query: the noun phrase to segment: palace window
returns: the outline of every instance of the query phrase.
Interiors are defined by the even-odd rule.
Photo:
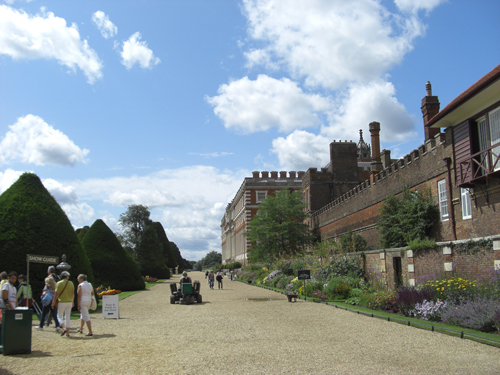
[[[482,166],[481,174],[483,175],[490,170],[490,163],[493,163],[493,171],[497,171],[500,170],[500,162],[497,162],[500,152],[500,108],[497,108],[476,120],[478,135],[479,151],[485,150],[497,144],[499,144],[498,146],[492,149],[491,159],[487,157],[483,157],[480,161]]]
[[[263,201],[267,196],[267,191],[257,191],[256,194],[257,203],[259,203]]]
[[[444,179],[439,181],[438,182],[438,195],[439,201],[440,217],[441,221],[445,221],[449,220],[448,206],[447,197],[446,184],[446,180]]]
[[[472,217],[472,213],[470,195],[469,189],[465,188],[461,188],[461,199],[462,213],[462,217],[464,220],[467,219],[471,219]]]

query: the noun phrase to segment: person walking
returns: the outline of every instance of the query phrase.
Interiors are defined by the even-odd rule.
[[[211,271],[210,272],[208,276],[209,285],[210,289],[214,289],[214,284],[215,276],[213,270]]]
[[[223,274],[221,270],[220,270],[217,272],[216,279],[218,282],[218,290],[223,289]]]
[[[52,304],[53,308],[56,304],[58,308],[58,318],[60,325],[63,329],[61,336],[65,335],[69,338],[69,330],[71,326],[70,319],[71,310],[74,305],[74,286],[73,282],[69,281],[70,272],[62,271],[60,276],[61,280],[56,285],[55,295]]]
[[[32,296],[32,292],[31,285],[29,287],[27,284],[25,276],[22,274],[18,276],[18,278],[19,285],[18,285],[16,298],[18,301],[18,305],[21,306],[29,307],[31,308],[33,304]]]
[[[46,316],[50,311],[50,314],[53,318],[56,325],[56,331],[60,331],[60,326],[57,315],[57,310],[53,306],[52,302],[56,292],[56,283],[52,277],[49,276],[45,278],[45,286],[44,286],[41,298],[42,302],[42,312],[39,326],[35,327],[37,329],[43,330],[43,325],[45,321]],[[44,303],[43,299],[49,292],[53,297],[45,303]],[[47,327],[49,324],[47,321]]]
[[[78,277],[79,284],[77,290],[78,306],[78,310],[81,312],[80,319],[81,320],[80,329],[76,331],[83,334],[83,329],[85,324],[87,325],[88,333],[84,336],[93,336],[92,326],[89,313],[89,309],[91,305],[92,300],[92,296],[94,292],[92,284],[87,281],[87,276],[81,273]]]
[[[15,309],[17,306],[17,290],[15,286],[17,279],[17,272],[13,271],[8,274],[8,281],[4,283],[1,287],[1,299],[0,308],[7,309]]]
[[[49,266],[47,270],[47,275],[52,278],[55,282],[56,283],[60,281],[60,277],[56,274],[56,268],[53,266]],[[52,314],[49,314],[47,325],[48,327],[51,323],[52,319]],[[56,318],[57,314],[57,305],[54,309],[55,315],[54,315]]]

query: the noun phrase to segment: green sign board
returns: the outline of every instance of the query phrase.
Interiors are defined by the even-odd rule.
[[[59,264],[59,257],[53,256],[37,255],[27,254],[27,261],[33,263],[55,264]]]

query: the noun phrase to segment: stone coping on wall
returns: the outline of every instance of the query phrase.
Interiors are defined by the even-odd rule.
[[[447,241],[441,242],[436,242],[436,246],[441,247],[450,246],[450,245],[466,243],[471,241],[490,240],[497,241],[495,240],[500,240],[500,233],[496,235],[481,237],[473,238],[462,240]]]

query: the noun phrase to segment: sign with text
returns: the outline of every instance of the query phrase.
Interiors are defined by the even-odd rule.
[[[306,280],[310,279],[310,270],[299,270],[298,273],[298,279],[301,280]]]
[[[27,254],[27,261],[33,263],[55,264],[59,264],[59,257],[53,256],[37,255]]]
[[[118,295],[104,295],[102,298],[102,317],[105,318],[114,318],[119,319],[119,300]]]

